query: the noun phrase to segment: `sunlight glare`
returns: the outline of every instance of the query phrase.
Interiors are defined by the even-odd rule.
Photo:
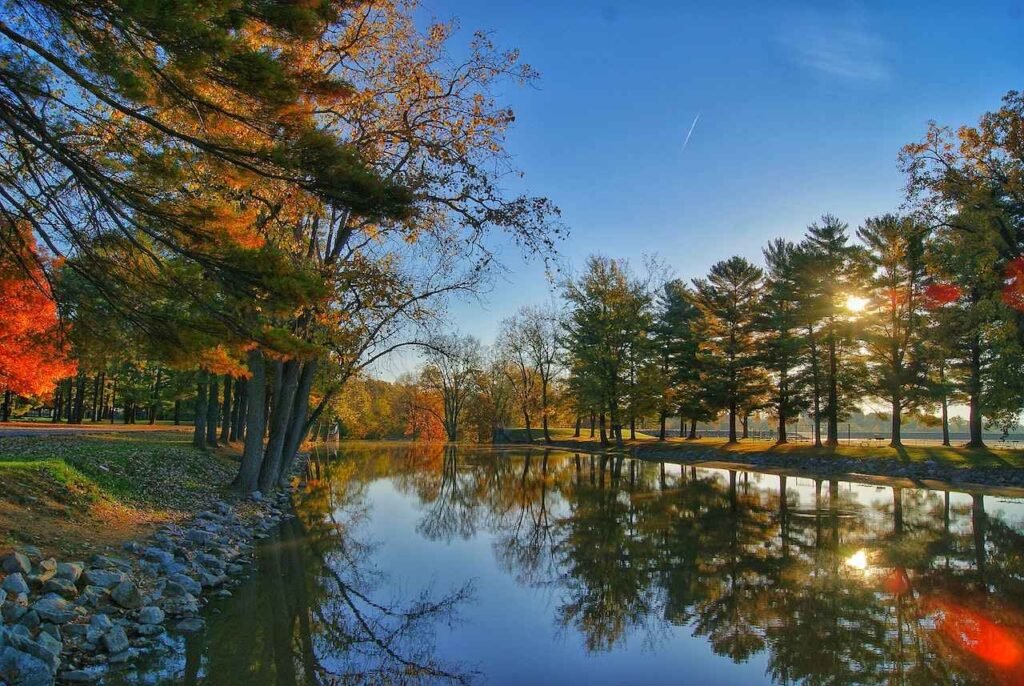
[[[857,313],[863,312],[868,303],[868,299],[848,294],[845,305],[850,312]]]
[[[864,549],[859,550],[849,557],[845,561],[848,566],[859,570],[863,570],[867,568],[868,564],[866,552]]]

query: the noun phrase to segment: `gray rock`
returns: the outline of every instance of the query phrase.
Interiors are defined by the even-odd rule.
[[[72,583],[76,583],[81,576],[84,569],[83,563],[78,562],[62,562],[57,565],[56,574],[57,577],[71,581]]]
[[[136,609],[142,606],[142,597],[136,586],[133,582],[125,580],[121,582],[111,590],[111,598],[120,606],[127,609]]]
[[[0,562],[0,567],[7,573],[15,573],[28,574],[31,570],[31,562],[27,556],[21,552],[17,551],[12,551],[4,555]]]
[[[126,634],[123,628],[119,626],[115,626],[103,635],[102,642],[108,653],[112,655],[126,651],[129,647],[129,642]]]
[[[52,577],[43,584],[43,591],[56,593],[66,598],[74,598],[79,594],[76,585],[71,580],[59,577]]]
[[[138,620],[141,624],[147,625],[152,624],[159,624],[163,622],[165,617],[165,612],[158,607],[152,606],[144,607],[139,611]]]
[[[64,599],[54,594],[49,594],[34,603],[30,608],[37,612],[42,620],[55,624],[63,624],[69,622],[75,615],[73,607]]]
[[[186,592],[194,596],[201,596],[202,588],[201,584],[194,579],[184,574],[172,574],[168,579],[167,589],[171,589],[172,583],[177,585]]]
[[[165,628],[160,624],[141,624],[137,626],[136,631],[140,636],[154,636],[159,635],[165,632]]]
[[[80,670],[71,670],[60,673],[59,677],[62,681],[70,683],[93,683],[99,680],[101,676],[99,672],[94,672],[78,669]]]
[[[191,594],[185,593],[184,595],[171,597],[164,599],[161,604],[162,608],[168,616],[179,616],[196,613],[198,610],[198,602]]]
[[[189,618],[179,621],[175,626],[176,630],[183,633],[196,633],[203,630],[205,627],[205,622],[200,618]]]
[[[82,576],[86,584],[100,587],[101,588],[111,588],[126,580],[126,576],[123,572],[101,569],[91,568],[84,571]]]
[[[227,577],[222,574],[218,575],[211,574],[204,571],[200,573],[200,583],[203,588],[216,588],[222,585],[227,581]]]
[[[256,502],[259,502],[263,500],[263,496],[262,492],[257,490],[258,491],[253,491],[250,495],[250,499]]]
[[[41,632],[49,634],[53,638],[58,641],[63,641],[60,628],[59,626],[52,624],[46,623],[42,624],[40,628]]]
[[[28,608],[24,605],[19,603],[9,602],[4,605],[0,613],[6,623],[14,623],[18,621],[28,612]]]
[[[114,556],[100,555],[95,555],[91,562],[91,566],[104,569],[115,568],[126,573],[131,570],[131,563],[126,559]]]
[[[89,585],[85,587],[82,591],[77,601],[78,605],[86,605],[95,607],[109,594],[108,590],[102,587]]]
[[[127,662],[136,657],[137,653],[134,649],[127,649],[118,653],[110,655],[109,662],[112,664],[121,664]]]
[[[14,594],[25,593],[29,593],[29,587],[25,578],[21,572],[15,572],[9,574],[4,580],[1,587],[6,591]]]
[[[30,610],[25,613],[19,621],[19,624],[33,630],[39,627],[41,621],[38,613],[33,610]]]
[[[113,623],[107,615],[97,614],[92,616],[86,632],[86,639],[89,643],[98,644],[102,638],[109,630],[113,628]]]
[[[0,673],[9,674],[14,673],[19,676],[15,686],[53,686],[53,675],[46,662],[29,654],[6,646],[0,653]]]
[[[200,545],[207,545],[211,543],[215,537],[211,532],[199,529],[189,529],[186,534],[186,539],[193,543]]]

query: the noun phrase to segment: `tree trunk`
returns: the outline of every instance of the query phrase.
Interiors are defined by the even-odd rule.
[[[10,418],[12,395],[11,389],[5,389],[4,394],[2,409],[0,412],[0,421],[8,422]]]
[[[548,415],[545,409],[542,416],[542,425],[544,441],[548,444],[552,443],[552,441],[549,429],[549,424]]]
[[[691,440],[697,440],[697,419],[691,419],[690,421],[689,434],[688,438]]]
[[[578,413],[576,417],[575,426],[574,437],[579,438],[581,434],[581,428],[582,418]]]
[[[630,440],[636,440],[636,426],[635,417],[631,415],[630,420]]]
[[[601,445],[608,445],[608,439],[606,429],[606,422],[605,413],[601,411],[599,418],[600,440]]]
[[[945,360],[943,360],[939,368],[939,378],[940,384],[943,388],[941,398],[942,441],[942,445],[946,446],[950,446],[948,407],[948,395],[945,390]]]
[[[242,379],[240,388],[237,392],[238,397],[237,404],[235,426],[233,430],[232,440],[244,441],[246,433],[246,419],[249,393],[248,388],[250,380],[246,379]]]
[[[112,380],[111,389],[110,402],[109,419],[110,425],[114,423],[115,406],[116,400],[117,380],[117,376]]]
[[[58,383],[55,391],[53,412],[51,419],[51,423],[56,423],[59,421],[60,411],[63,399],[62,392],[62,383]]]
[[[897,448],[902,447],[901,434],[901,400],[898,394],[894,394],[891,399],[891,428],[890,447]]]
[[[742,429],[741,438],[745,439],[749,438],[749,414],[745,412],[742,416],[741,421],[741,425]]]
[[[93,386],[93,394],[91,408],[90,418],[93,422],[97,421],[97,415],[100,402],[101,374],[97,373],[94,377]]]
[[[659,437],[659,441],[666,441],[666,433],[667,413],[664,409],[660,413],[660,422]]]
[[[832,333],[829,340],[829,367],[828,390],[827,445],[833,447],[838,445],[838,399],[837,358],[835,337]]]
[[[596,421],[596,414],[591,410],[590,417],[590,429],[589,436],[591,439],[595,437]]]
[[[156,374],[149,411],[148,424],[150,425],[154,425],[157,417],[157,412],[159,400],[159,395],[161,382],[162,370],[158,367]]]
[[[207,384],[202,377],[196,387],[197,395],[195,403],[194,433],[193,436],[193,446],[199,448],[206,448],[206,421],[207,421],[206,408]]]
[[[206,413],[206,442],[209,447],[217,447],[217,435],[219,410],[218,391],[218,381],[216,377],[212,376],[209,383],[209,390],[207,398]]]
[[[787,430],[787,417],[780,407],[778,422],[778,435],[776,443],[779,444],[784,444],[788,443]]]
[[[81,424],[84,414],[84,401],[86,382],[85,373],[79,372],[75,381],[76,393],[75,400],[72,412],[69,418],[69,423]]]
[[[263,353],[257,348],[248,353],[248,365],[251,376],[246,385],[247,393],[247,404],[244,451],[234,486],[242,493],[251,493],[257,489],[259,476],[263,459],[263,441],[265,417],[264,409],[266,392],[266,373]]]
[[[984,448],[981,402],[982,381],[981,376],[981,347],[979,338],[976,336],[972,341],[970,348],[970,359],[968,384],[969,402],[969,428],[970,436],[966,447],[977,448]]]
[[[173,417],[173,422],[175,426],[180,425],[181,419],[180,415],[181,405],[181,399],[176,398],[174,402]]]
[[[317,360],[310,360],[303,365],[298,382],[291,419],[285,441],[282,464],[279,476],[279,483],[285,484],[291,471],[297,454],[309,431],[315,418],[309,416],[309,398],[318,364]]]
[[[737,407],[735,401],[731,402],[729,407],[728,422],[729,426],[728,431],[728,443],[738,443],[737,434]]]
[[[531,444],[533,443],[530,415],[525,409],[523,412],[526,432],[527,442]],[[452,437],[450,440],[454,440]]]
[[[230,436],[232,399],[232,378],[225,373],[223,381],[223,399],[221,409],[221,427],[219,439],[220,443],[225,445],[229,443]]]
[[[275,362],[275,377],[280,377],[280,382],[275,382],[274,386],[276,393],[270,419],[270,433],[265,457],[262,464],[258,482],[261,491],[267,493],[273,491],[279,482],[286,436],[294,405],[294,401],[299,379],[299,362],[293,358],[285,362]]]

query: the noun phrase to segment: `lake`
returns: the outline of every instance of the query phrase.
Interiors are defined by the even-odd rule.
[[[1024,684],[1024,501],[1005,497],[666,464],[528,448],[512,450],[436,445],[358,443],[315,456],[307,486],[297,495],[296,514],[259,548],[253,578],[204,611],[209,627],[201,635],[172,638],[172,651],[121,674],[116,683],[189,684],[485,683],[490,684]]]

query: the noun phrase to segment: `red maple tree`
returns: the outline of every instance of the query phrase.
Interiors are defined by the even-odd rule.
[[[12,241],[5,241],[4,247],[0,248],[0,390],[23,396],[44,396],[52,393],[58,381],[76,373],[77,364],[69,358],[65,338],[60,330],[57,309],[51,289],[41,266],[49,258],[37,250],[34,239],[29,231],[23,231]],[[11,249],[11,243],[20,245],[20,249]]]

